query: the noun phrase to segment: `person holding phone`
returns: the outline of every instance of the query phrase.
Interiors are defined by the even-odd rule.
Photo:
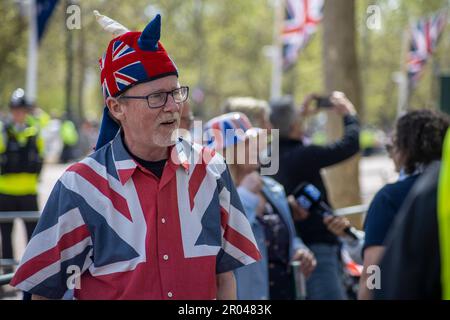
[[[307,96],[300,109],[296,109],[293,97],[287,96],[271,101],[271,113],[270,118],[273,128],[279,130],[279,172],[273,177],[283,185],[289,196],[301,182],[309,182],[318,188],[323,196],[324,202],[329,205],[326,188],[320,173],[321,169],[336,164],[349,158],[359,152],[359,136],[360,128],[355,109],[353,105],[342,92],[334,92],[326,99],[319,99],[318,95],[312,94]],[[349,221],[341,217],[329,217],[323,218],[319,215],[311,214],[300,209],[294,198],[289,197],[298,234],[315,255],[317,262],[317,267],[307,282],[308,299],[346,299],[340,275],[339,254],[339,237],[345,235],[344,230],[350,225]],[[344,135],[340,140],[324,146],[314,145],[306,145],[303,141],[303,120],[325,108],[342,116],[344,127]],[[313,101],[316,101],[318,108],[313,108]]]

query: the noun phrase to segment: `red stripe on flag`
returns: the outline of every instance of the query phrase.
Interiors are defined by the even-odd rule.
[[[22,282],[36,273],[56,262],[60,260],[61,256],[60,257],[61,252],[75,245],[91,235],[86,225],[82,225],[68,233],[64,234],[59,240],[55,247],[50,249],[31,259],[19,267],[12,281],[11,280],[11,285],[14,286]]]
[[[194,205],[194,199],[206,175],[206,167],[202,164],[196,164],[193,172],[189,181],[189,190],[190,206],[191,210],[193,209]]]
[[[101,72],[101,80],[105,79],[108,86],[109,90],[112,95],[116,94],[120,89],[115,81],[115,77],[113,76],[113,72],[118,71],[124,67],[139,60],[136,51],[129,54],[123,55],[117,58],[113,61],[112,51],[112,47],[108,47],[107,53],[105,57],[104,63],[104,67]],[[114,45],[111,42],[109,46]],[[108,72],[105,71],[108,70]]]
[[[117,55],[118,51],[119,53],[120,51],[124,46],[125,48],[125,44],[126,43],[122,42],[118,45],[120,46],[117,46],[115,50],[113,50],[113,58]]]
[[[115,72],[114,73],[115,77],[128,82],[132,83],[136,81],[138,79],[136,79],[125,74],[121,73],[117,71]]]
[[[77,163],[70,167],[67,171],[71,171],[76,173],[85,179],[111,201],[115,209],[125,217],[132,222],[132,219],[126,199],[114,190],[110,188],[108,181],[98,174],[91,168],[87,165],[82,163]]]
[[[261,255],[257,247],[247,238],[231,227],[228,223],[229,217],[229,213],[221,206],[221,223],[222,227],[225,231],[224,233],[224,237],[227,241],[250,257],[257,261],[261,259]]]

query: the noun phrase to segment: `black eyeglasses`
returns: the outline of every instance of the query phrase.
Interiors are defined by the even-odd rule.
[[[132,99],[143,99],[147,100],[148,106],[150,108],[158,108],[162,107],[167,103],[168,95],[170,94],[176,103],[181,103],[186,101],[189,95],[189,87],[183,86],[167,92],[162,92],[152,93],[146,96],[120,96],[117,98]]]

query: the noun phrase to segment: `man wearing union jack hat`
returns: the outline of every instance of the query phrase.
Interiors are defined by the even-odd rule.
[[[95,152],[67,169],[55,186],[11,284],[22,290],[32,293],[34,298],[60,299],[71,289],[77,299],[235,299],[236,287],[232,270],[257,261],[261,258],[254,236],[232,181],[228,168],[220,155],[199,145],[173,138],[180,121],[180,108],[188,97],[188,87],[179,86],[178,71],[159,40],[161,21],[159,14],[147,25],[143,32],[130,32],[118,23],[97,13],[99,23],[116,34],[100,61],[102,85],[105,107],[99,138]]]

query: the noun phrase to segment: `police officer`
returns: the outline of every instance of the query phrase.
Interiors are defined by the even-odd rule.
[[[60,163],[66,163],[76,158],[76,147],[79,141],[79,137],[77,129],[73,121],[65,117],[64,118],[61,124],[60,133],[61,139],[63,143],[63,147],[60,158]]]
[[[26,99],[24,90],[19,88],[13,92],[10,102],[10,117],[3,123],[0,122],[0,211],[38,211],[38,206],[37,199],[38,177],[42,167],[44,146],[43,140],[40,135],[39,126],[30,123],[30,112],[33,106]],[[0,223],[0,227],[2,244],[2,259],[13,259],[11,236],[13,221],[10,222]],[[29,240],[36,225],[36,222],[26,222],[26,227]]]

